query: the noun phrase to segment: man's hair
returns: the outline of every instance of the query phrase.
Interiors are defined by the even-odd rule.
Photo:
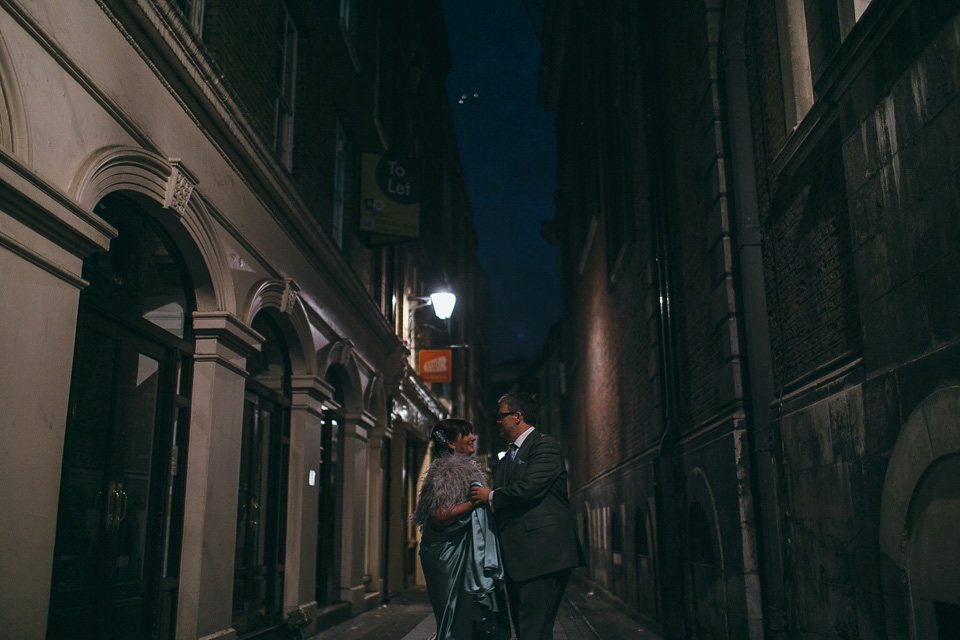
[[[536,398],[530,394],[525,392],[511,392],[502,396],[498,402],[498,406],[502,404],[506,404],[509,411],[514,411],[522,413],[525,422],[530,425],[536,425],[539,413],[539,407]]]
[[[437,423],[431,431],[431,437],[434,447],[434,457],[439,457],[453,453],[446,444],[451,444],[461,435],[473,434],[473,425],[468,421],[457,418],[448,418]]]

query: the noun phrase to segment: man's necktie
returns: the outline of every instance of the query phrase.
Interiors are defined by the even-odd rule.
[[[509,445],[508,457],[507,472],[507,477],[509,478],[511,474],[514,465],[514,461],[518,448],[514,442]]]

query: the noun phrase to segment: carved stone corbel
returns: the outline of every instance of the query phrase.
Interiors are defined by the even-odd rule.
[[[194,175],[187,170],[179,158],[168,158],[171,170],[167,181],[164,198],[164,207],[170,209],[180,216],[185,214],[189,201],[194,189],[198,182]]]
[[[280,307],[283,313],[292,314],[298,299],[300,288],[298,284],[291,278],[284,278],[284,287],[281,299]]]

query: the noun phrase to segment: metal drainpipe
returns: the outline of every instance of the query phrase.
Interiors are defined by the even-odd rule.
[[[680,403],[679,368],[672,311],[671,284],[669,257],[669,225],[664,186],[663,104],[659,97],[662,93],[662,65],[657,54],[659,50],[658,28],[659,24],[656,3],[647,3],[645,43],[642,60],[644,105],[650,188],[652,250],[656,273],[658,337],[657,349],[660,369],[663,430],[654,464],[659,590],[663,635],[667,640],[685,637],[685,597],[681,525],[684,480],[675,449],[679,429]]]
[[[763,617],[767,638],[786,639],[785,579],[779,498],[780,490],[779,462],[776,447],[778,441],[772,428],[770,407],[774,397],[773,371],[765,290],[753,144],[746,65],[745,28],[749,0],[728,0],[724,10],[722,38],[728,125],[733,182],[736,229],[736,247],[739,263],[738,278],[743,301],[743,332],[745,343],[750,414],[748,418],[755,472],[754,486],[759,496],[758,522],[761,558],[761,581],[764,599]]]

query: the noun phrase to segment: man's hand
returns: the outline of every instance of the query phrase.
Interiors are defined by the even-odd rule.
[[[491,489],[484,487],[475,486],[471,488],[471,501],[474,506],[489,503],[489,496],[491,492]]]

